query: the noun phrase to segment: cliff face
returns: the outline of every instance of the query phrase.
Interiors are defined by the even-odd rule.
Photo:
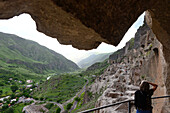
[[[103,94],[99,97],[95,107],[106,105],[120,101],[130,99],[134,97],[134,92],[140,87],[138,87],[141,81],[141,80],[146,79],[146,80],[154,82],[158,84],[158,88],[154,94],[154,96],[158,96],[167,95],[166,78],[166,63],[163,55],[163,51],[161,43],[156,39],[156,37],[152,31],[145,22],[145,24],[139,28],[136,34],[135,33],[134,44],[132,47],[129,40],[125,47],[120,50],[119,50],[111,55],[109,61],[111,64],[101,76],[97,79],[96,79],[94,84],[93,84],[89,87],[89,91],[93,92],[93,94],[100,92]],[[170,107],[167,99],[160,99],[158,100],[153,100],[153,104],[154,110],[155,113],[168,113],[169,107]],[[98,111],[95,112],[98,113],[107,113],[115,111],[116,112],[126,112],[127,110],[127,104],[123,104],[121,105],[112,107]],[[134,110],[134,108],[131,109]]]

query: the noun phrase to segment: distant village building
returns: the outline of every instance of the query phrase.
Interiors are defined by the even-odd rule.
[[[38,86],[38,83],[34,84],[37,86]]]
[[[0,101],[4,101],[2,100],[7,99],[11,96],[5,96],[7,97],[0,98]]]
[[[27,103],[33,101],[33,99],[31,98],[26,98],[25,101]]]
[[[25,81],[28,83],[32,83],[34,81],[30,80]]]
[[[97,75],[93,75],[91,76],[95,78],[96,76]]]
[[[26,98],[23,96],[21,97],[19,97],[18,103],[22,103],[20,102],[25,103],[27,103],[35,100],[31,98]]]
[[[33,86],[31,85],[26,85],[26,88],[31,88]]]
[[[9,80],[13,80],[13,78],[9,78]]]
[[[11,102],[11,104],[14,100],[16,103],[16,99],[12,99]]]
[[[48,80],[52,77],[50,76],[46,78],[48,79],[46,80]]]

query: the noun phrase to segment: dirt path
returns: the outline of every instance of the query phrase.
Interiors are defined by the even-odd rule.
[[[80,97],[83,92],[85,92],[87,84],[89,83],[88,79],[86,79],[87,81],[83,88],[81,92],[76,95],[76,97]],[[77,101],[75,101],[72,107],[69,111],[71,113],[71,111],[75,109],[77,106]],[[74,101],[75,96],[73,99]]]
[[[76,97],[80,97],[83,92],[85,92],[87,84],[89,83],[88,79],[86,79],[87,81],[85,85],[83,87],[81,91],[82,92],[79,92],[72,98],[63,104],[58,103],[56,102],[50,101],[46,101],[48,103],[52,103],[58,106],[59,108],[60,106],[61,112],[61,113],[65,111],[64,109],[64,105],[68,105],[66,104],[69,103],[73,102],[74,98]],[[77,101],[75,101],[72,107],[69,112],[70,112],[75,109],[77,105]],[[34,100],[34,103],[30,104],[33,105],[37,102],[40,103],[40,102],[44,102],[44,101]],[[28,109],[26,108],[30,106],[29,104],[27,107],[26,105],[23,109],[23,110]]]

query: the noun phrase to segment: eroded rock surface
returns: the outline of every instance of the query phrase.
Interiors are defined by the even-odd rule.
[[[96,79],[94,84],[93,84],[89,87],[89,91],[93,92],[94,94],[103,92],[101,96],[98,99],[96,103],[96,107],[102,106],[134,98],[134,93],[139,87],[141,80],[145,79],[149,81],[156,82],[154,83],[158,84],[158,88],[154,94],[154,96],[158,96],[167,95],[168,90],[166,86],[166,81],[168,81],[164,78],[166,71],[166,63],[163,55],[163,51],[161,43],[156,39],[156,37],[146,23],[144,21],[144,25],[139,28],[135,36],[134,43],[135,44],[137,44],[131,49],[127,49],[130,48],[129,43],[130,42],[128,42],[125,47],[120,50],[117,51],[122,53],[121,54],[121,55],[114,54],[110,56],[110,63],[113,65],[110,65],[100,77]],[[170,108],[169,104],[168,99],[160,99],[156,100],[153,100],[153,108],[154,106],[153,112],[158,113],[168,113]],[[120,105],[111,107],[97,111],[95,112],[98,113],[127,113],[128,109],[128,108],[127,104],[122,104]],[[132,108],[132,112],[136,109]],[[125,51],[128,50],[128,52]]]
[[[126,1],[100,0],[101,1],[95,0],[78,1],[76,0],[18,0],[0,0],[0,19],[7,19],[20,14],[25,13],[29,13],[36,23],[38,31],[45,33],[45,34],[54,38],[57,38],[60,43],[65,44],[70,44],[77,48],[82,49],[90,49],[95,48],[102,42],[109,43],[107,44],[117,45],[121,40],[126,32],[129,28],[144,11],[149,9],[149,12],[152,12],[152,17],[154,17],[154,20],[160,23],[162,29],[164,29],[167,33],[169,35],[168,25],[169,26],[168,16],[169,17],[168,13],[169,9],[168,4],[168,0],[163,0],[165,1],[160,0],[154,1],[156,0],[145,0],[141,1],[131,0]],[[153,22],[154,25],[157,25],[157,22]],[[153,30],[156,32],[158,30]]]

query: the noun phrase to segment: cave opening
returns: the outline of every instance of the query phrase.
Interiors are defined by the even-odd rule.
[[[153,50],[157,58],[159,56],[159,52],[158,48],[154,48]]]

